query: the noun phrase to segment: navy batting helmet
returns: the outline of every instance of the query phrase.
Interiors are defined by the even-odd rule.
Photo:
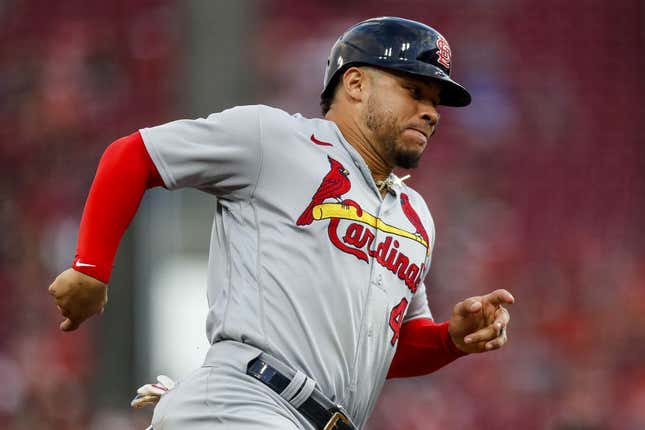
[[[402,72],[424,78],[430,78],[441,82],[440,105],[460,107],[470,104],[471,96],[465,88],[450,78],[452,56],[448,42],[439,32],[424,24],[411,20],[395,17],[381,17],[367,20],[354,25],[343,34],[332,47],[325,72],[322,97],[329,96],[328,92],[333,91],[339,78],[346,69],[352,66],[367,65]]]

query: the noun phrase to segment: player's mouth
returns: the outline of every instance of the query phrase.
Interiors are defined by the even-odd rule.
[[[420,145],[426,145],[428,142],[430,135],[430,133],[425,131],[424,129],[413,127],[408,127],[405,131],[410,135],[414,137],[414,139],[418,141]]]

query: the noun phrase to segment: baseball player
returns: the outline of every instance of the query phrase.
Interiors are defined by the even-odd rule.
[[[448,322],[434,323],[427,300],[424,281],[430,266],[436,236],[433,221],[422,197],[391,172],[396,167],[415,168],[439,122],[438,105],[465,106],[470,103],[470,94],[450,77],[452,54],[446,38],[430,27],[407,19],[384,17],[361,22],[348,29],[333,46],[326,68],[321,103],[324,119],[310,119],[266,106],[237,107],[194,120],[181,120],[140,130],[111,144],[102,157],[82,216],[77,252],[71,268],[60,274],[48,289],[65,319],[59,327],[65,331],[74,330],[87,318],[104,310],[113,259],[122,235],[134,215],[145,189],[160,186],[172,190],[191,186],[211,195],[216,202],[209,258],[207,334],[211,343],[203,366],[170,388],[161,382],[159,392],[165,393],[155,408],[151,427],[155,430],[200,429],[360,429],[365,423],[387,378],[426,375],[466,354],[494,350],[504,346],[510,316],[504,305],[515,301],[509,291],[499,290],[457,303]]]

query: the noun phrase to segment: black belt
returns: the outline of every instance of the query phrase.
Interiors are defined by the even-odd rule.
[[[302,384],[298,383],[299,387],[295,387],[292,383],[296,377],[287,375],[295,373],[264,353],[248,363],[247,374],[259,380],[291,403],[301,413],[313,423],[318,430],[357,430],[340,405],[335,404],[328,399],[316,388],[310,389],[310,393],[304,400],[300,399],[294,404],[293,400],[298,398],[309,383],[313,387],[313,381],[300,374],[304,379]],[[285,391],[291,384],[290,393],[285,397]]]

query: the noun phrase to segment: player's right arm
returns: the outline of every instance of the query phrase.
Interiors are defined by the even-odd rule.
[[[102,312],[107,300],[107,288],[114,259],[120,240],[135,214],[146,189],[164,184],[146,149],[140,133],[136,132],[109,145],[102,156],[86,202],[80,226],[77,252],[71,268],[61,273],[49,287],[49,292],[53,297],[58,308],[65,320],[60,324],[60,329],[64,331],[74,330],[85,320],[95,314]]]
[[[65,319],[59,328],[66,331],[73,330],[87,318],[102,311],[107,299],[107,286],[113,262],[120,240],[135,214],[146,188],[162,185],[169,190],[191,187],[217,196],[222,202],[247,200],[251,198],[260,175],[262,159],[260,113],[276,115],[276,110],[260,106],[245,106],[230,109],[194,120],[179,120],[142,130],[112,143],[103,154],[87,200],[80,226],[77,253],[71,268],[59,275],[49,289]]]

